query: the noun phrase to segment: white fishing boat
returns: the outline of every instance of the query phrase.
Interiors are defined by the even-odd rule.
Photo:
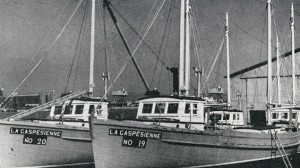
[[[205,123],[205,108],[210,106],[208,102],[202,99],[189,96],[189,45],[189,10],[190,12],[189,0],[181,0],[180,31],[180,54],[179,77],[179,96],[167,97],[155,97],[139,101],[139,108],[138,115],[142,114],[146,117],[131,121],[126,121],[100,120],[90,117],[90,124],[95,164],[96,167],[204,167],[208,167],[228,165],[272,159],[282,157],[285,167],[292,167],[288,157],[296,153],[299,146],[300,133],[297,129],[293,131],[290,126],[289,129],[278,129],[270,127],[258,130],[254,128],[234,129],[204,129]],[[271,59],[271,32],[269,28],[268,39],[268,59],[270,65]],[[268,0],[268,25],[271,25],[271,0]],[[270,108],[271,102],[268,101],[268,108],[267,110],[268,116],[267,120],[271,126],[270,114],[273,109]],[[228,16],[226,16],[226,38],[228,43]],[[272,71],[268,70],[268,84],[270,85]],[[108,1],[104,1],[106,6],[110,11],[110,5]],[[268,90],[268,99],[271,92]],[[293,107],[285,107],[290,110]]]
[[[0,157],[0,167],[41,167],[82,166],[89,166],[93,165],[93,154],[91,141],[88,121],[87,120],[91,113],[96,117],[102,118],[103,117],[107,118],[108,102],[103,101],[103,98],[94,98],[93,95],[94,80],[93,82],[94,39],[95,4],[95,0],[92,0],[92,17],[91,35],[90,76],[89,91],[80,91],[74,92],[52,101],[21,112],[4,119],[0,120],[0,134],[2,138],[0,141],[0,148],[1,152]],[[45,119],[23,120],[22,118],[46,108],[51,108],[49,119]],[[76,9],[56,39],[61,35],[64,29],[68,24],[78,8],[83,1],[79,1]],[[37,64],[32,71],[39,65]],[[81,96],[85,94],[86,98]],[[30,75],[29,74],[23,81]]]

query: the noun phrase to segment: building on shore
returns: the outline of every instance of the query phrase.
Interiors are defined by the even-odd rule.
[[[267,94],[267,61],[264,61],[230,74],[231,82],[231,91],[232,103],[231,103],[234,108],[241,108],[244,112],[244,121],[250,124],[250,110],[266,110]],[[281,104],[287,104],[292,102],[292,76],[291,51],[280,56],[279,62],[280,64],[279,73],[280,71],[281,97]],[[278,90],[277,63],[277,58],[273,56],[272,61],[272,88],[271,95],[272,103],[278,103]],[[300,48],[295,50],[295,61],[296,69],[295,67],[296,84],[295,88],[296,92],[295,101],[296,99],[296,104],[300,104],[300,86],[299,88],[300,78],[299,80],[300,74],[299,68],[300,62]]]

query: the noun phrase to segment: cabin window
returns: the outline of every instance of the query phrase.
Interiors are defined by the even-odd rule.
[[[73,105],[66,105],[65,108],[64,114],[72,114]]]
[[[168,108],[167,114],[168,113],[172,114],[170,113],[174,114],[177,113],[179,104],[177,103],[169,103]]]
[[[233,120],[236,120],[236,114],[233,114]]]
[[[229,114],[224,114],[223,116],[223,120],[229,120]]]
[[[288,113],[282,113],[281,117],[283,118],[281,119],[288,119]]]
[[[193,104],[193,114],[197,114],[198,108],[198,104]]]
[[[164,112],[166,105],[165,103],[157,103],[155,107],[155,112],[153,113],[164,113]]]
[[[54,115],[61,114],[62,110],[62,106],[54,106]]]
[[[297,113],[292,113],[292,119],[296,119]]]
[[[189,114],[190,112],[190,104],[188,102],[185,107],[185,114]]]
[[[149,114],[151,114],[152,110],[152,104],[144,104],[143,107],[143,109],[142,113]]]
[[[237,114],[237,120],[240,120],[240,116],[241,115]]]
[[[211,114],[210,116],[210,120],[213,121],[217,121],[221,120],[222,116],[221,114]]]
[[[90,114],[95,111],[95,105],[90,105],[89,108],[89,114]],[[101,107],[100,108],[101,110]]]
[[[279,117],[278,113],[272,113],[272,119],[278,119],[278,115]]]
[[[84,105],[76,105],[75,110],[75,114],[83,114]]]

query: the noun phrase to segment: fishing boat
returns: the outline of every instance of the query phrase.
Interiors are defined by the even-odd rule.
[[[93,80],[94,37],[95,5],[95,0],[92,0],[92,6],[91,47],[91,53],[89,91],[79,91],[73,92],[62,97],[44,104],[32,108],[0,120],[0,134],[2,138],[0,141],[0,148],[1,152],[0,157],[0,167],[46,167],[77,166],[88,166],[93,165],[93,154],[88,122],[87,120],[91,113],[96,117],[106,117],[107,119],[108,102],[102,100],[105,98],[97,98],[93,97],[93,90],[94,85]],[[27,116],[47,108],[51,108],[49,119],[41,119],[27,120],[21,119]],[[80,0],[76,9],[71,16],[70,20],[66,23],[65,28],[82,2]],[[64,27],[60,33],[63,33]]]
[[[180,31],[180,40],[179,87],[178,96],[166,97],[156,97],[140,100],[138,114],[142,114],[147,117],[129,121],[100,120],[90,117],[90,125],[95,164],[96,167],[208,167],[228,165],[265,160],[269,160],[281,157],[286,167],[292,167],[288,157],[296,153],[299,146],[300,132],[296,129],[285,129],[270,127],[262,128],[258,129],[251,127],[240,129],[205,129],[205,120],[204,118],[206,109],[210,107],[209,103],[203,99],[189,96],[189,31],[189,13],[190,11],[189,0],[181,0]],[[270,65],[271,59],[271,32],[268,28],[268,60]],[[270,108],[271,102],[268,101],[267,111],[268,115],[267,121],[271,126],[270,113],[275,109]],[[271,25],[271,0],[268,0],[268,25]],[[228,43],[228,15],[226,15],[226,40]],[[268,84],[270,85],[272,71],[268,71]],[[110,4],[106,1],[106,7],[110,10]],[[295,106],[284,108],[291,109]],[[270,98],[270,90],[267,98]]]

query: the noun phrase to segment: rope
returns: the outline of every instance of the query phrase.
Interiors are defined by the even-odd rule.
[[[238,28],[254,39],[261,43],[266,45],[266,43],[261,40],[257,38],[253,35],[251,34],[246,30],[240,26],[230,19],[228,20]]]
[[[53,43],[50,46],[47,52],[42,56],[38,62],[29,73],[16,88],[12,91],[10,93],[7,98],[2,102],[4,102],[10,97],[12,93],[16,91],[27,79],[34,71],[39,65],[45,57],[46,56],[47,56],[49,52],[52,48],[61,35],[64,30],[71,20],[79,7],[83,0],[81,0],[78,4],[78,5],[67,22],[64,26],[61,31],[55,39]],[[5,109],[6,104],[4,107]]]
[[[115,9],[113,5],[111,5],[113,10],[118,14],[129,27],[138,37],[138,39],[136,40],[142,39],[140,42],[143,42],[147,48],[151,51],[154,56],[156,56],[159,61],[166,67],[168,67],[166,63],[162,60],[159,58],[159,54],[156,53],[150,46],[147,42],[143,40],[144,39],[140,36],[140,35],[129,23],[116,8]]]
[[[210,70],[204,83],[203,84],[203,85],[202,87],[200,91],[201,93],[205,85],[208,80],[213,69],[218,58],[219,57],[224,45],[225,38],[224,37],[221,43],[220,47],[215,58]]]
[[[157,17],[157,16],[160,11],[166,0],[164,0],[159,8],[152,21],[151,22],[151,23],[147,29],[147,30],[142,38],[136,47],[134,51],[133,51],[131,56],[127,56],[127,57],[121,68],[120,72],[117,75],[110,86],[108,87],[107,92],[103,95],[106,95],[110,89],[111,89],[113,85],[117,80],[120,76],[121,74],[124,70],[128,63],[132,56],[133,58],[134,56],[134,55],[137,50],[144,39],[149,31],[154,22]],[[104,96],[103,96],[100,101],[101,103],[104,99]]]
[[[38,48],[38,50],[36,50],[36,51],[33,58],[30,60],[33,61],[35,59],[38,53],[38,52],[41,48],[45,42],[50,33],[53,31],[55,25],[57,24],[61,17],[63,12],[64,12],[66,8],[69,3],[69,0],[68,1],[64,6],[63,11],[59,16],[51,28],[51,29],[46,35],[41,44]]]
[[[76,46],[76,51],[75,49],[74,57],[73,57],[70,69],[68,76],[68,79],[65,87],[65,91],[64,91],[66,94],[67,90],[67,89],[71,75],[74,63],[77,53],[79,44],[81,37],[82,31],[84,24],[86,13],[88,4],[88,0],[86,3],[86,4],[83,17],[82,20],[82,21],[80,29],[78,38]]]
[[[170,18],[172,19],[170,19],[168,31],[167,36],[165,41],[168,42],[169,40],[170,32],[172,21],[173,13],[175,12],[172,12]],[[161,66],[159,78],[157,89],[158,88],[159,90],[160,86],[161,76],[162,74],[163,66]],[[166,45],[165,48],[164,53],[162,58],[163,60],[164,61],[166,57],[166,52],[168,47]],[[172,3],[170,7],[172,8],[172,4],[174,3],[174,0],[172,0]],[[169,88],[170,90],[170,86],[169,84]],[[169,43],[165,44],[168,45],[168,44]],[[170,85],[170,80],[169,83]]]
[[[161,53],[163,44],[164,44],[164,42],[166,35],[167,30],[170,16],[172,7],[171,5],[173,5],[171,4],[168,12],[167,19],[164,30],[162,39],[161,44],[159,48],[158,55],[156,56],[158,56],[156,61],[154,69],[151,80],[150,85],[151,88],[154,78],[154,77],[158,63],[160,57],[159,57]],[[171,2],[173,3],[173,1]]]

